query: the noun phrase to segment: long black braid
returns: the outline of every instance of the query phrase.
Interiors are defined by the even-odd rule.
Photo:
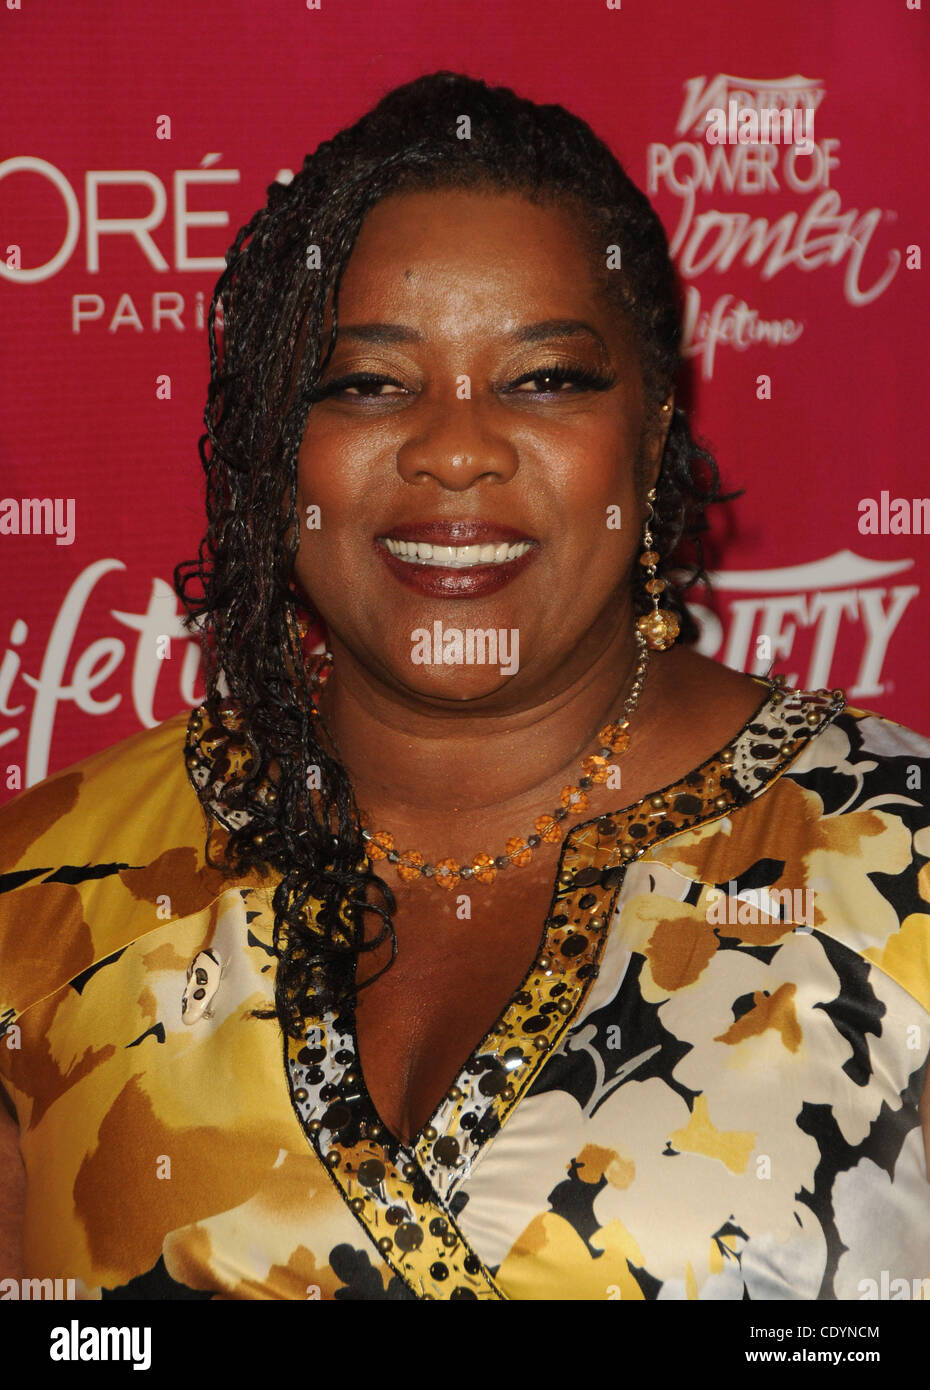
[[[679,364],[680,314],[666,237],[657,215],[608,149],[584,122],[558,105],[538,105],[472,78],[441,71],[396,88],[358,122],[320,145],[289,184],[271,183],[265,206],[238,232],[213,295],[208,324],[211,376],[199,450],[206,476],[208,526],[196,559],[177,566],[173,579],[191,623],[202,631],[209,721],[239,744],[242,776],[230,785],[225,808],[235,814],[218,865],[233,875],[246,869],[276,870],[274,946],[277,956],[276,1010],[287,1030],[299,1037],[302,1019],[353,999],[356,956],[389,938],[394,960],[394,893],[365,863],[365,852],[352,785],[321,720],[311,712],[304,658],[294,618],[315,616],[291,585],[298,546],[297,457],[316,390],[335,343],[339,283],[364,218],[379,198],[401,190],[485,187],[574,207],[606,289],[634,329],[651,419],[672,387]],[[714,458],[693,440],[683,411],[675,409],[663,455],[652,527],[666,589],[662,604],[678,612],[684,642],[697,635],[681,591],[704,574],[701,541],[707,505],[721,497]],[[637,614],[649,610],[641,567],[634,563],[631,581]],[[364,913],[381,918],[377,939],[364,942]],[[607,271],[607,247],[620,247],[621,269]],[[320,768],[320,790],[310,790],[306,771]],[[312,897],[322,905],[312,921],[307,906]],[[333,314],[330,333],[323,333],[327,305]]]

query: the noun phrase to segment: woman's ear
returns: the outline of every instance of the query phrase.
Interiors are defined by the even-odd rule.
[[[655,431],[658,443],[658,452],[656,470],[657,475],[660,466],[668,436],[674,416],[674,393],[670,393],[659,408],[657,425]]]
[[[670,394],[659,407],[652,406],[645,428],[640,458],[641,464],[640,479],[644,494],[656,485],[662,462],[669,433],[674,416],[674,395]]]

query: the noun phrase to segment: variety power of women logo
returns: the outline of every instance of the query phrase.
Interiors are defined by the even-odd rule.
[[[712,78],[694,77],[684,82],[685,95],[672,144],[651,143],[647,153],[649,195],[670,193],[681,205],[671,242],[671,254],[684,281],[692,281],[710,271],[725,272],[736,266],[756,267],[761,281],[769,281],[790,266],[807,273],[842,265],[842,292],[847,304],[859,307],[871,304],[887,290],[907,256],[919,266],[919,248],[891,246],[883,222],[894,222],[895,210],[848,208],[834,184],[841,168],[840,139],[823,133],[826,121],[820,110],[827,94],[821,82],[798,75],[779,80],[751,80],[720,74]],[[766,320],[753,304],[726,292],[705,307],[699,288],[687,285],[685,308],[685,353],[699,362],[702,378],[712,379],[718,347],[789,346],[805,331],[802,312]],[[704,199],[723,200],[732,197],[748,203],[765,196],[787,196],[790,205],[776,218],[704,205]]]

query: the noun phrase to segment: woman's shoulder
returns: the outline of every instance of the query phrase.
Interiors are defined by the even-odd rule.
[[[763,819],[764,852],[780,870],[779,886],[800,890],[813,909],[802,919],[821,936],[855,952],[865,964],[891,978],[927,1011],[930,1007],[930,741],[918,732],[870,710],[846,704],[812,738],[772,791],[775,797]]]
[[[727,748],[725,779],[715,759],[701,770],[727,787],[720,814],[655,844],[648,856],[678,876],[677,897],[704,903],[703,892],[723,893],[746,909],[747,940],[767,948],[785,940],[785,923],[815,932],[820,940],[853,951],[865,965],[889,977],[930,1012],[930,739],[875,712],[848,703],[843,691],[799,690],[780,684]],[[778,900],[773,919],[752,918],[751,910],[766,911]],[[732,913],[727,908],[727,935],[734,931]]]
[[[0,885],[10,890],[9,878],[36,868],[106,860],[137,864],[151,857],[153,846],[201,832],[204,818],[188,774],[184,756],[191,710],[186,708],[151,729],[143,729],[33,785],[0,808]]]
[[[915,825],[930,819],[930,738],[879,713],[847,703],[810,742],[790,770],[792,776],[821,791],[833,783],[846,812],[878,807],[877,797]],[[839,808],[825,804],[827,815]]]
[[[230,886],[228,875],[206,863],[207,819],[189,775],[187,761],[191,711],[187,708],[151,729],[143,730],[33,786],[0,809],[0,1027],[39,1000],[135,940],[175,920],[206,909]]]

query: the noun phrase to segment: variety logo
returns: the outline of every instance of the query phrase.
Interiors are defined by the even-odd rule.
[[[832,687],[838,639],[858,653],[858,668],[846,691],[852,699],[873,699],[889,690],[881,675],[892,638],[920,587],[916,584],[886,582],[913,566],[913,560],[873,561],[846,550],[807,564],[765,570],[720,572],[710,576],[720,612],[689,598],[689,607],[701,628],[697,650],[732,668],[762,675],[772,667],[785,674],[788,685],[813,690]]]

